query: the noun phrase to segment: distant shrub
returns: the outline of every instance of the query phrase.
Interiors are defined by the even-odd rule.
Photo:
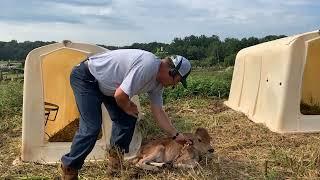
[[[198,69],[194,72],[192,72],[188,78],[188,88],[185,89],[181,84],[177,85],[173,90],[171,87],[165,89],[163,95],[164,103],[177,99],[181,98],[199,96],[215,97],[222,98],[228,98],[232,79],[233,68],[229,67],[223,70],[216,70],[213,68]],[[142,94],[144,95],[139,95],[140,101],[141,104],[145,104],[149,102],[146,94]]]
[[[205,73],[201,75],[192,76],[192,74],[188,79],[188,88],[184,89],[182,85],[179,85],[173,89],[171,88],[166,88],[164,92],[164,100],[165,102],[184,97],[198,96],[208,96],[215,97],[224,98],[228,97],[231,84],[232,77],[232,73],[231,69],[226,71],[221,71],[214,74],[216,75],[206,75]]]

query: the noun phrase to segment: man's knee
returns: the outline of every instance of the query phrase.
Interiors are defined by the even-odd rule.
[[[101,127],[100,126],[98,127],[87,127],[83,128],[85,127],[80,128],[78,133],[82,135],[82,136],[93,137],[98,136],[101,131]]]

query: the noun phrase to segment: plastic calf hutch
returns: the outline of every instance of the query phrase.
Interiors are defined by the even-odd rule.
[[[65,41],[62,43],[57,43],[41,47],[33,50],[28,54],[25,64],[23,103],[22,141],[22,152],[21,157],[22,161],[27,161],[43,163],[53,163],[58,162],[63,154],[68,153],[71,145],[71,140],[64,142],[63,137],[57,142],[50,142],[50,138],[61,132],[64,128],[69,127],[66,131],[70,131],[69,125],[79,119],[79,113],[77,109],[74,97],[69,81],[70,73],[73,67],[85,59],[90,54],[102,52],[108,50],[98,46],[89,44],[73,43],[69,41]],[[109,143],[111,132],[111,120],[103,104],[102,106],[102,113],[103,122],[100,137],[93,150],[89,155],[86,160],[102,160],[105,156],[105,150]],[[130,152],[124,156],[128,158],[137,152],[141,144],[141,133],[136,129],[130,147]],[[137,96],[132,99],[140,109],[138,97]],[[70,128],[75,132],[76,125]],[[73,137],[74,133],[70,135]]]
[[[231,108],[242,112],[248,116],[248,118],[257,123],[263,123],[272,131],[281,133],[292,132],[313,132],[320,131],[320,110],[319,106],[320,102],[320,35],[319,30],[280,39],[260,44],[243,49],[237,54],[234,69],[229,99],[224,103]]]

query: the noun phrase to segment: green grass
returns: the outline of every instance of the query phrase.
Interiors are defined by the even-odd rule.
[[[232,71],[230,70],[214,71],[210,71],[210,69],[198,69],[191,73],[188,79],[188,86],[186,89],[181,85],[179,85],[173,89],[171,88],[165,88],[164,99],[165,102],[181,98],[197,96],[204,96],[213,97],[224,98],[228,97],[232,78]]]
[[[0,118],[3,117],[15,115],[21,115],[22,111],[22,102],[23,98],[22,93],[22,88],[23,84],[20,82],[10,81],[8,82],[0,82]]]
[[[4,77],[9,79],[18,77],[22,77],[25,75],[22,73],[8,72],[3,72],[3,75]]]

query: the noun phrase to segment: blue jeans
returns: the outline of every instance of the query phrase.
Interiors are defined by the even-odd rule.
[[[87,66],[83,62],[79,65],[74,67],[71,73],[70,78],[71,87],[72,87],[77,105],[80,115],[79,128],[74,136],[70,151],[70,152],[62,156],[61,160],[64,165],[75,169],[81,169],[85,159],[92,150],[97,140],[100,131],[102,127],[102,115],[101,104],[104,103],[109,113],[112,123],[112,129],[110,143],[111,147],[117,147],[127,153],[129,151],[129,147],[134,131],[136,122],[136,118],[125,113],[117,104],[113,96],[104,96],[99,89],[98,83],[89,71]]]

